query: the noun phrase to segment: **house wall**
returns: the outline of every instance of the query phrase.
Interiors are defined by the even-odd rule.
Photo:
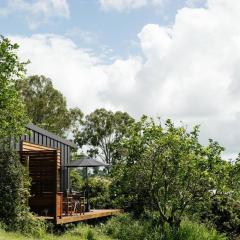
[[[20,161],[28,168],[29,174],[31,178],[31,186],[30,191],[31,195],[28,202],[31,210],[36,213],[40,215],[47,214],[48,216],[52,216],[56,219],[62,216],[62,194],[60,191],[60,171],[61,167],[60,160],[60,150],[47,150],[43,147],[38,145],[30,144],[24,141],[22,145],[25,151],[20,151]],[[29,145],[32,150],[29,150]]]
[[[28,134],[21,137],[20,142],[17,146],[16,145],[17,150],[23,151],[23,150],[27,151],[38,150],[42,149],[43,146],[45,150],[58,149],[60,150],[61,165],[63,166],[65,164],[69,163],[71,159],[71,147],[68,145],[55,139],[48,136],[37,131],[31,130],[33,129],[28,129]],[[70,180],[69,172],[67,168],[61,168],[61,191],[63,192],[67,189],[69,188],[69,184]],[[38,149],[36,147],[36,145],[40,145]],[[31,145],[34,144],[35,146]]]

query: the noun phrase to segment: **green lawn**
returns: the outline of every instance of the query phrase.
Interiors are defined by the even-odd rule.
[[[113,239],[103,234],[99,229],[84,225],[81,224],[75,228],[66,232],[65,234],[59,235],[47,234],[40,238],[28,237],[22,235],[17,233],[6,232],[2,230],[0,230],[0,240],[35,240],[39,239],[46,240],[111,240]]]

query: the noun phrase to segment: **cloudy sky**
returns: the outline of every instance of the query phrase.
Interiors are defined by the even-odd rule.
[[[22,59],[30,59],[31,63],[28,67],[28,74],[42,74],[51,78],[56,88],[63,92],[67,99],[70,107],[78,106],[87,113],[99,107],[103,107],[114,110],[122,110],[127,111],[137,118],[143,114],[148,114],[155,117],[170,118],[188,125],[201,124],[201,140],[204,144],[209,137],[217,140],[226,148],[225,157],[234,157],[240,150],[240,16],[240,0],[234,0],[57,0],[0,0],[0,24],[1,34],[9,37],[20,44],[20,55]]]

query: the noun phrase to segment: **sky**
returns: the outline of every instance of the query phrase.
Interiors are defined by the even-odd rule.
[[[79,107],[84,113],[89,113],[97,108],[102,107],[113,110],[126,111],[137,119],[143,114],[149,115],[163,119],[171,118],[178,124],[183,124],[189,128],[197,123],[201,125],[200,141],[205,144],[210,137],[218,141],[226,150],[224,154],[224,158],[235,158],[240,150],[240,9],[240,0],[235,0],[0,0],[0,24],[1,34],[20,44],[19,55],[22,60],[30,60],[27,75],[37,74],[44,75],[51,78],[55,87],[66,96],[69,107]]]

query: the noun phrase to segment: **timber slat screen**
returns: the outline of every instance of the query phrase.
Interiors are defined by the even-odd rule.
[[[29,175],[31,179],[31,188],[30,190],[31,196],[29,200],[29,206],[32,211],[40,215],[47,216],[53,216],[55,220],[62,217],[62,194],[60,191],[60,173],[61,167],[60,154],[60,150],[42,150],[38,151],[20,151],[21,161],[24,165],[28,167]]]

